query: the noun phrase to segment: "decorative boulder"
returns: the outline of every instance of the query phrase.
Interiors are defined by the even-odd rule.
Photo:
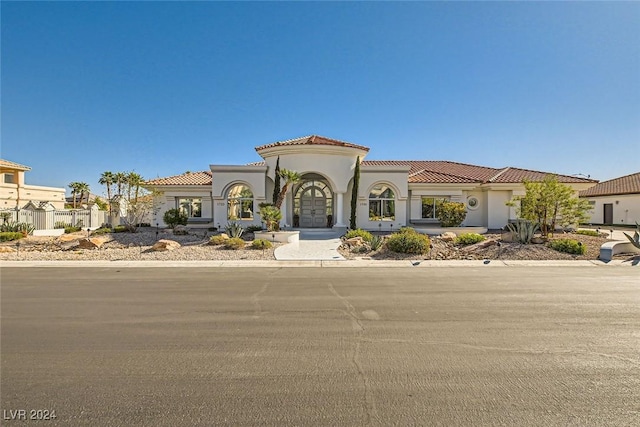
[[[0,253],[12,253],[16,252],[16,249],[9,247],[4,246],[0,246]]]
[[[153,251],[171,251],[181,247],[181,246],[178,242],[166,239],[161,239],[152,246],[151,249]]]
[[[98,249],[104,244],[104,240],[99,238],[93,237],[91,238],[84,238],[79,240],[78,243],[77,249]]]
[[[188,235],[189,233],[189,228],[183,225],[176,225],[173,230],[173,234],[176,235]]]
[[[457,237],[457,235],[453,232],[444,232],[439,236],[440,238],[441,239],[445,241],[454,241]]]
[[[357,236],[349,239],[344,240],[344,244],[348,245],[350,247],[358,247],[363,245],[364,243],[364,239],[363,241],[362,237]]]

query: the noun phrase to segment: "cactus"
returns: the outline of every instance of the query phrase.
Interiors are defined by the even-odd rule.
[[[517,219],[516,222],[507,224],[507,227],[510,232],[512,232],[516,240],[520,243],[525,244],[529,244],[534,236],[535,232],[539,229],[539,225],[528,220]]]
[[[636,248],[640,249],[640,226],[636,221],[636,230],[633,236],[633,237],[627,234],[628,233],[623,233],[632,244]]]
[[[225,230],[226,234],[231,238],[240,238],[242,235],[244,231],[243,227],[239,224],[235,222],[229,222],[225,228]]]

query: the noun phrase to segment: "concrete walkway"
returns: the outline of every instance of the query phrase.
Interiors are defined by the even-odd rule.
[[[313,260],[317,261],[332,260],[346,260],[337,250],[341,243],[340,237],[341,233],[330,230],[300,230],[300,238],[298,242],[287,244],[277,248],[274,253],[277,260]]]

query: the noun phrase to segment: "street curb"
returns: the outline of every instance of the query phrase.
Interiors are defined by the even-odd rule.
[[[291,260],[281,261],[200,261],[109,261],[103,260],[79,261],[0,261],[0,268],[22,268],[33,267],[44,268],[48,267],[57,268],[79,267],[102,268],[235,268],[335,268],[403,268],[410,267],[433,268],[454,268],[515,267],[628,267],[639,265],[627,261],[617,260],[606,262],[595,260],[547,260],[543,261],[527,260],[444,260],[440,261],[428,260],[305,260],[295,261]]]

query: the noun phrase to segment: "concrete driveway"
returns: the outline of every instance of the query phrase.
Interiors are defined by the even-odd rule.
[[[483,269],[467,268],[371,269],[339,268],[227,268],[223,269],[171,268],[3,268],[1,294],[1,406],[4,425],[25,425],[9,418],[17,410],[55,410],[57,419],[37,425],[93,426],[112,425],[174,426],[183,425],[447,425],[639,425],[640,417],[640,286],[636,268],[528,267]]]

